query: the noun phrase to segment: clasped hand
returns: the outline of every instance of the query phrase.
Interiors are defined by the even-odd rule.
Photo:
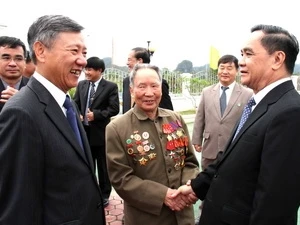
[[[3,90],[1,93],[1,95],[0,102],[4,103],[8,101],[8,99],[18,92],[18,90],[12,87],[9,87],[8,85],[7,89]]]
[[[180,186],[177,190],[175,189],[171,189],[169,188],[166,195],[164,203],[172,210],[177,211],[179,211],[185,208],[185,207],[189,207],[191,204],[195,204],[196,203],[198,199],[194,192],[193,191],[190,185],[190,182],[189,182],[185,185]]]

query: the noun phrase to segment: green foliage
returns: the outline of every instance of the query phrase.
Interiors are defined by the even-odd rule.
[[[74,97],[76,91],[76,87],[75,87],[71,89],[70,88],[69,93],[71,98],[75,98]]]
[[[206,87],[212,84],[212,82],[208,80],[204,79],[194,78],[190,78],[190,84],[189,88],[188,88],[191,95],[200,95],[204,87]]]
[[[189,109],[191,110],[180,111],[180,114],[183,115],[187,115],[196,114],[196,109]]]

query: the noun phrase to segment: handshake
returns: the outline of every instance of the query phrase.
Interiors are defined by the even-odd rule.
[[[188,181],[187,184],[180,186],[177,190],[175,189],[168,188],[168,189],[164,202],[164,204],[174,211],[179,211],[185,208],[185,207],[189,207],[191,204],[195,204],[196,203],[198,199],[190,185],[190,181]]]

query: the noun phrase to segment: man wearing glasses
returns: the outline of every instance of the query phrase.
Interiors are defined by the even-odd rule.
[[[0,39],[0,94],[1,92],[0,101],[0,113],[6,101],[16,93],[24,86],[26,85],[29,79],[22,76],[25,69],[26,49],[25,45],[19,38],[5,36],[1,36]]]

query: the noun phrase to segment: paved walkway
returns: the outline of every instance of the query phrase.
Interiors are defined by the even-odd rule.
[[[105,208],[106,220],[106,225],[122,225],[123,211],[124,207],[123,205],[123,201],[114,190],[112,190],[109,201],[109,205]]]

